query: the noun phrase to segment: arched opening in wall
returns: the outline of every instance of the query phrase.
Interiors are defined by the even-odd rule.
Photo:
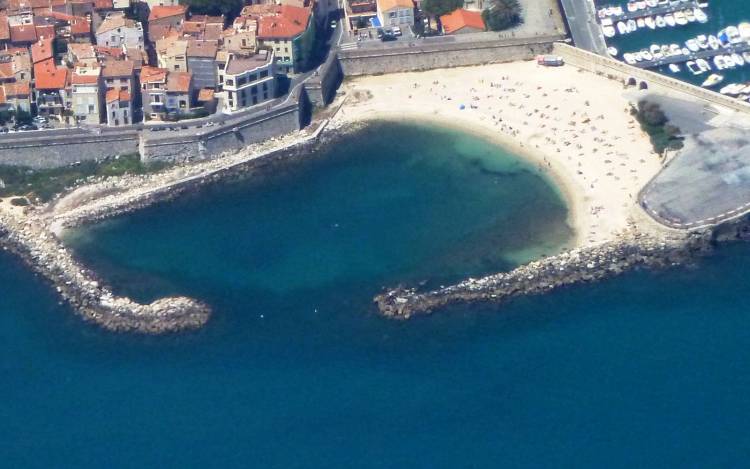
[[[641,81],[639,85],[639,90],[646,90],[648,89],[648,85],[646,81]]]
[[[627,81],[627,86],[636,86],[637,82],[637,80],[633,77],[629,77]]]

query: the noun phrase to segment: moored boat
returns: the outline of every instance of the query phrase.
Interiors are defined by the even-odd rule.
[[[724,78],[722,75],[716,74],[711,74],[701,85],[702,87],[706,87],[707,88],[715,86],[722,82]]]
[[[654,18],[655,23],[658,28],[662,28],[666,26],[666,22],[663,17],[664,16],[658,15]]]
[[[646,17],[644,21],[646,26],[651,29],[654,30],[656,27],[656,23],[653,17]]]
[[[679,73],[681,70],[678,64],[669,64],[668,69],[673,73]]]
[[[693,12],[697,22],[701,23],[705,23],[708,21],[708,17],[704,11],[703,13],[703,10],[699,8],[694,8]]]
[[[618,55],[618,51],[616,47],[611,46],[607,48],[607,51],[610,56],[614,57]]]
[[[686,66],[690,72],[696,75],[701,74],[700,69],[694,61],[687,61]]]
[[[673,14],[669,13],[665,15],[664,14],[664,19],[667,25],[671,27],[674,27],[676,24],[675,18],[674,18]]]
[[[701,58],[696,60],[696,64],[700,69],[702,74],[703,73],[713,70],[712,69],[709,63],[704,59]]]

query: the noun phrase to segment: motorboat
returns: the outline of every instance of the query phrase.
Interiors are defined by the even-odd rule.
[[[708,38],[708,43],[710,48],[714,50],[718,50],[721,46],[720,42],[717,37],[713,35],[709,35]]]
[[[637,2],[637,9],[639,10],[643,10],[647,8],[647,5],[645,0],[641,0]]]
[[[693,61],[687,61],[686,66],[690,72],[694,74],[695,75],[697,75],[701,73],[699,68],[695,62]]]
[[[717,36],[718,40],[722,47],[726,47],[730,45],[729,35],[728,34],[726,30],[727,29],[721,29],[717,34]]]
[[[745,65],[745,62],[741,55],[737,53],[732,53],[731,57],[733,61],[737,66],[741,67]]]
[[[654,58],[652,54],[647,50],[643,49],[645,50],[641,50],[640,53],[643,59],[647,61],[652,61]]]
[[[666,22],[663,16],[659,15],[657,15],[654,19],[655,23],[658,28],[662,28],[666,26]]]
[[[696,52],[700,50],[700,48],[696,40],[697,39],[689,39],[685,43],[689,50],[693,52]]]
[[[662,54],[662,48],[661,46],[656,44],[652,44],[649,49],[652,55],[661,54]]]
[[[683,11],[686,18],[689,23],[692,23],[696,21],[696,18],[693,10],[691,9],[687,9]]]
[[[736,96],[742,93],[745,87],[745,84],[740,84],[734,83],[736,84],[730,84],[720,89],[720,93],[725,95]]]
[[[658,0],[646,0],[646,5],[649,7],[653,8],[657,6],[658,6]]]
[[[645,21],[643,18],[639,18],[636,20],[636,24],[638,28],[644,28],[645,26]]]
[[[636,2],[628,2],[626,6],[628,12],[636,12],[638,9]]]
[[[726,28],[726,32],[729,38],[729,42],[732,44],[736,44],[742,42],[743,42],[743,40],[740,34],[739,29],[735,26],[730,26]]]
[[[636,21],[632,19],[631,19],[626,22],[629,33],[630,32],[634,32],[638,30],[637,26]]]
[[[614,57],[618,55],[618,51],[616,47],[611,46],[607,48],[607,50],[608,54],[612,57]]]
[[[628,33],[629,32],[627,27],[625,23],[621,21],[616,24],[617,31],[620,35],[624,35]]]
[[[750,23],[746,22],[743,22],[738,25],[739,34],[743,41],[750,41]]]
[[[674,19],[676,24],[679,25],[684,25],[688,24],[688,21],[685,14],[681,11],[678,11],[674,13]]]
[[[667,25],[671,27],[673,27],[677,24],[676,23],[674,16],[670,13],[664,15],[664,19]]]
[[[721,75],[717,74],[712,74],[708,76],[708,78],[700,85],[703,87],[709,88],[717,85],[721,83],[724,79],[725,78]]]
[[[637,62],[636,61],[632,53],[625,53],[624,55],[623,53],[623,58],[627,64],[632,65],[633,65]]]
[[[750,63],[750,52],[748,51],[745,52],[744,51],[742,55],[746,62],[746,63]]]
[[[717,69],[719,70],[723,70],[727,68],[723,57],[724,56],[718,55],[713,58],[713,62]]]
[[[616,35],[616,31],[614,27],[610,26],[603,26],[602,28],[602,32],[605,37],[610,38],[615,36]]]
[[[698,66],[701,70],[702,73],[705,72],[711,71],[712,69],[711,65],[704,59],[700,58],[695,61]]]
[[[642,61],[643,59],[643,57],[641,53],[639,52],[635,52],[633,55],[635,60],[638,62]]]
[[[695,38],[697,43],[700,48],[705,50],[709,47],[708,44],[706,35],[699,35]]]
[[[678,64],[669,64],[668,69],[673,73],[679,73],[681,70]]]
[[[653,17],[646,17],[644,20],[645,25],[650,29],[654,30],[656,27],[656,23]]]
[[[681,50],[683,55],[689,56],[691,53],[687,47],[683,47]]]
[[[698,8],[694,8],[693,11],[694,14],[697,22],[701,23],[705,23],[709,20],[707,15],[702,9]]]
[[[671,44],[669,47],[670,55],[682,55],[682,51],[679,45],[675,44]]]

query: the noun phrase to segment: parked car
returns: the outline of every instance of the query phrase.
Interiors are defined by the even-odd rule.
[[[338,22],[336,20],[332,20],[330,23],[331,30],[332,29],[336,29]]]
[[[402,35],[402,31],[401,31],[400,27],[396,26],[394,27],[393,28],[393,34],[396,36],[400,36]]]
[[[377,28],[377,37],[378,39],[382,39],[384,35],[384,31],[383,28]]]
[[[36,123],[41,123],[45,124],[48,123],[48,119],[46,117],[42,116],[36,116],[31,120]]]
[[[389,41],[393,41],[397,40],[397,37],[391,33],[384,33],[382,37],[381,36],[381,41],[385,42]]]
[[[6,127],[0,127],[0,134],[4,134],[9,132],[9,129]]]
[[[34,124],[23,124],[16,127],[16,130],[21,131],[31,131],[38,130],[38,127]]]

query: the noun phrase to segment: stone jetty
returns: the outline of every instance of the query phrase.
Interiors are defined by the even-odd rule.
[[[201,302],[185,297],[170,297],[157,300],[149,304],[139,304],[126,297],[115,296],[110,289],[102,285],[92,272],[81,265],[61,242],[42,224],[30,218],[21,219],[5,213],[0,218],[0,243],[4,248],[17,254],[35,271],[50,281],[63,299],[69,303],[82,317],[112,331],[127,331],[151,334],[157,334],[198,328],[206,323],[210,315],[210,308]]]
[[[432,291],[422,292],[402,286],[388,290],[376,296],[374,300],[383,316],[399,319],[407,319],[415,315],[427,314],[440,307],[459,302],[498,302],[516,296],[544,293],[565,286],[596,281],[619,274],[637,267],[666,267],[681,264],[697,255],[711,249],[713,236],[710,231],[698,233],[676,233],[662,237],[655,237],[632,231],[621,235],[616,240],[591,247],[571,249],[560,254],[526,264],[506,273],[499,273],[476,279],[470,278],[457,284]]]

